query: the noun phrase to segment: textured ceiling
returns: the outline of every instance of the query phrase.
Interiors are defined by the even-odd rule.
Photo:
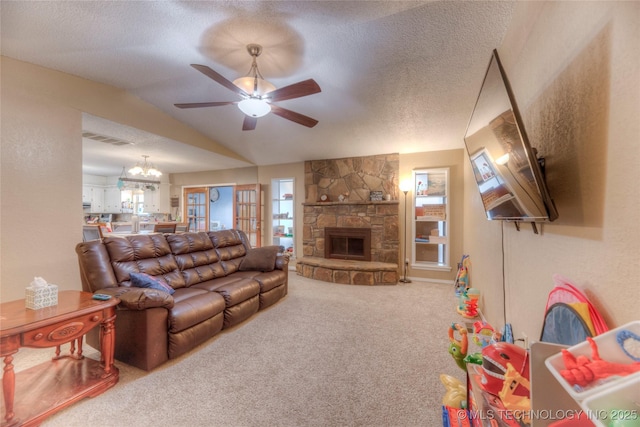
[[[127,1],[3,1],[1,5],[1,45],[2,55],[122,88],[259,165],[264,165],[395,152],[410,153],[463,147],[463,136],[492,51],[501,44],[515,4],[511,2],[455,1],[414,2],[392,1],[157,1],[149,2]],[[244,46],[257,42],[265,47],[257,62],[262,75],[278,88],[313,77],[323,92],[294,100],[281,101],[277,105],[317,119],[320,124],[310,129],[271,114],[259,119],[255,131],[241,131],[243,115],[234,105],[184,110],[174,107],[174,103],[239,100],[235,94],[188,66],[193,63],[207,65],[232,81],[248,72],[251,60]],[[84,140],[85,174],[119,174],[124,163],[146,153],[165,173],[230,168],[228,158],[161,138],[85,115],[84,130],[134,141],[134,146],[96,148],[97,142]]]

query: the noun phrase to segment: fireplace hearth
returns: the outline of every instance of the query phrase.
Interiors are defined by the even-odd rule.
[[[399,267],[399,202],[397,196],[399,169],[399,154],[394,153],[385,155],[305,161],[305,194],[303,206],[304,211],[302,233],[302,244],[303,256],[296,259],[296,273],[304,277],[329,282],[354,285],[394,285],[398,283]],[[391,195],[391,199],[381,200],[371,197],[373,191]],[[329,238],[325,232],[332,229],[341,229],[348,234],[339,233]],[[368,230],[366,239],[353,231],[364,228]]]
[[[330,259],[336,259],[362,261],[371,261],[371,228],[337,227],[325,227],[324,231],[325,251],[325,258]]]

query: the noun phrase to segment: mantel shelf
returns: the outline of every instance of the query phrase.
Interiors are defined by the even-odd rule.
[[[303,206],[321,206],[342,205],[390,205],[399,204],[399,200],[393,200],[389,201],[383,200],[385,201],[340,201],[318,202],[307,202],[303,203]]]

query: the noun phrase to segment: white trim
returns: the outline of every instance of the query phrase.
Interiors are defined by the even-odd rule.
[[[439,279],[435,279],[419,277],[408,277],[412,282],[433,283],[449,285],[453,286],[454,285],[454,281],[450,280]],[[452,289],[453,292],[453,287]]]
[[[452,270],[451,266],[447,265],[438,265],[436,264],[432,265],[418,264],[411,264],[410,266],[412,269],[419,270],[445,271],[448,272],[452,271]]]

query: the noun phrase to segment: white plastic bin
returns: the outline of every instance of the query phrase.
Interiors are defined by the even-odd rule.
[[[593,384],[580,389],[577,389],[572,386],[561,376],[560,371],[566,369],[561,352],[546,359],[545,364],[549,370],[572,397],[579,402],[596,393],[632,378],[640,379],[640,372],[621,377],[612,377],[600,382],[596,382]],[[598,347],[600,359],[610,362],[626,364],[631,364],[635,361],[627,355],[618,343],[616,338],[619,331],[626,330],[630,331],[637,336],[640,336],[640,321],[634,321],[597,336],[593,338]],[[576,356],[584,355],[592,361],[592,353],[588,340],[566,349]]]
[[[630,378],[616,385],[606,388],[599,393],[594,394],[583,401],[581,405],[587,414],[590,420],[598,427],[608,427],[612,425],[628,427],[640,427],[640,377]]]

